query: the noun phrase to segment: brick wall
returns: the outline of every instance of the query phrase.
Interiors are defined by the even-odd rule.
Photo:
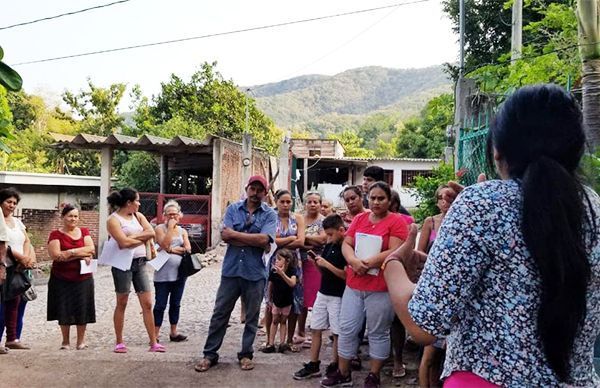
[[[50,232],[61,227],[62,223],[59,212],[54,210],[28,209],[23,209],[21,219],[27,228],[32,243],[35,249],[37,255],[38,261],[44,261],[49,260],[47,252],[47,240]],[[80,226],[88,228],[96,246],[98,241],[98,231],[99,213],[96,211],[80,211]]]

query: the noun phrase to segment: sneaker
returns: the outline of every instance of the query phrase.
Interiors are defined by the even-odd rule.
[[[321,377],[320,366],[320,361],[315,362],[311,362],[305,363],[303,368],[292,375],[295,380],[302,380],[309,379],[313,377]]]
[[[264,353],[275,353],[276,351],[275,346],[273,345],[269,345],[262,349],[263,354]]]
[[[338,368],[338,364],[333,362],[326,367],[325,376],[328,377],[332,376],[337,372]]]
[[[338,368],[338,370],[330,376],[325,378],[326,379],[321,380],[320,385],[325,388],[332,387],[351,387],[353,384],[351,374],[350,372],[348,376],[343,376]]]
[[[369,373],[365,379],[364,382],[364,388],[379,388],[380,386],[380,380],[378,376],[373,373]]]

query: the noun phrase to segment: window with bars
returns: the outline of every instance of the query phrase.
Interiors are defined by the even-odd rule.
[[[428,177],[432,176],[433,172],[430,170],[402,170],[402,185],[403,187],[407,186],[411,186],[414,182],[415,177],[419,176]]]

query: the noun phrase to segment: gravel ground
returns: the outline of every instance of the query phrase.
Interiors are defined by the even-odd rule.
[[[309,351],[304,349],[301,353],[271,354],[255,353],[255,369],[251,371],[241,371],[237,363],[236,353],[239,349],[243,327],[239,322],[239,303],[234,312],[220,354],[220,363],[206,373],[198,373],[192,368],[200,358],[208,328],[220,277],[221,265],[216,262],[188,279],[183,299],[179,326],[180,332],[189,336],[189,341],[181,343],[168,342],[168,320],[166,316],[161,332],[162,343],[168,348],[165,354],[149,353],[139,305],[134,293],[130,295],[124,332],[129,354],[113,354],[114,338],[112,315],[115,303],[114,290],[110,268],[101,267],[95,277],[97,323],[88,326],[87,342],[90,347],[86,350],[59,350],[61,339],[59,327],[56,322],[46,322],[45,317],[47,290],[45,285],[37,286],[38,300],[28,303],[22,340],[33,348],[28,351],[11,350],[8,355],[0,355],[0,366],[1,386],[29,387],[100,387],[123,385],[134,387],[182,387],[202,385],[220,387],[319,387],[318,379],[296,381],[290,376],[309,359]],[[414,386],[417,365],[415,352],[405,352],[408,374],[401,382],[401,386]],[[355,386],[362,386],[362,382],[367,373],[368,360],[363,360],[363,371],[353,373]],[[385,367],[382,376],[382,386],[395,386],[391,380],[391,365]],[[331,347],[327,346],[322,352],[322,366],[330,362]],[[73,326],[71,343],[75,344],[75,330]],[[257,337],[257,346],[265,337]],[[367,354],[368,350],[363,347],[362,354]]]

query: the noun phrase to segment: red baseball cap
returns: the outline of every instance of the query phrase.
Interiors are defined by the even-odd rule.
[[[256,176],[251,176],[248,181],[247,186],[249,186],[253,183],[257,182],[261,184],[264,188],[266,191],[268,188],[268,183],[266,179],[262,176],[258,175],[254,175]]]

